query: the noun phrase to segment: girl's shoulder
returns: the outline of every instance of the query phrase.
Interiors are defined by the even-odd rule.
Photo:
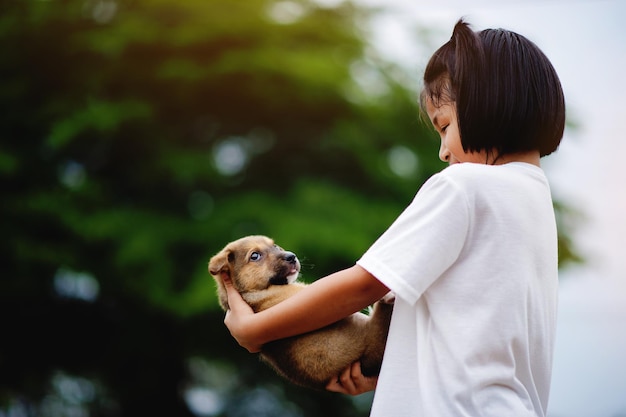
[[[518,162],[512,162],[500,165],[492,165],[473,163],[461,163],[448,166],[436,175],[446,179],[463,182],[473,182],[478,179],[488,181],[489,179],[506,181],[511,178],[523,178],[525,177],[545,180],[545,175],[543,170],[539,167],[528,163]]]
[[[514,162],[501,165],[491,165],[471,163],[460,163],[449,166],[431,177],[423,187],[427,190],[438,189],[445,193],[453,192],[466,195],[487,194],[505,189],[514,190],[531,190],[539,188],[549,189],[548,181],[542,169],[532,164]]]

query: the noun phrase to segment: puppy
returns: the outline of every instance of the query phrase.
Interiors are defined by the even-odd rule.
[[[379,300],[375,305],[373,313],[369,316],[359,312],[328,326],[316,331],[268,343],[263,346],[260,356],[281,375],[295,384],[316,389],[323,389],[331,379],[336,377],[352,363],[360,360],[363,374],[367,376],[377,376],[380,370],[393,305]],[[284,300],[305,288],[307,284],[296,282],[300,269],[300,262],[294,253],[283,250],[266,236],[248,236],[230,243],[209,261],[209,272],[216,279],[219,302],[225,311],[229,308],[223,278],[229,275],[235,288],[255,312],[264,310]]]

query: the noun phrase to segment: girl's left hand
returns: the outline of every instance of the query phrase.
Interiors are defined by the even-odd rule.
[[[252,321],[254,317],[254,313],[251,307],[245,302],[241,296],[233,286],[230,278],[225,277],[223,280],[226,290],[228,299],[229,309],[226,313],[224,323],[232,335],[242,347],[246,348],[249,352],[254,353],[260,352],[262,346],[249,338],[245,330],[253,328]]]
[[[362,374],[360,362],[356,362],[347,368],[336,378],[334,378],[327,384],[326,389],[329,391],[352,395],[358,395],[375,389],[378,381],[378,377],[367,377]]]

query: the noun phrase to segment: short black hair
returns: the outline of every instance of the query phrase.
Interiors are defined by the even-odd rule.
[[[437,50],[430,59],[424,73],[424,89],[421,94],[421,106],[425,108],[426,99],[430,99],[436,107],[451,100],[455,102],[462,145],[465,151],[496,151],[496,157],[517,152],[538,150],[543,157],[556,150],[562,138],[565,124],[565,102],[562,87],[555,69],[545,55],[533,42],[514,32],[501,29],[490,29],[474,32],[462,18],[455,26],[451,39]]]

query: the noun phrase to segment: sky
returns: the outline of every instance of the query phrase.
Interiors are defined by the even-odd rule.
[[[387,11],[374,21],[372,28],[373,44],[389,59],[405,66],[416,74],[416,89],[428,58],[436,48],[448,40],[455,22],[462,16],[477,30],[496,27],[514,30],[535,42],[550,59],[560,77],[566,97],[568,119],[577,125],[576,129],[567,128],[559,151],[543,160],[542,165],[551,183],[554,197],[583,213],[577,224],[573,240],[587,260],[584,266],[567,268],[560,273],[559,317],[551,393],[548,417],[626,417],[626,140],[625,136],[626,106],[624,99],[626,91],[626,1],[622,0],[439,0],[359,0],[364,4],[384,7]],[[418,27],[432,29],[432,44],[424,45],[419,39]]]

